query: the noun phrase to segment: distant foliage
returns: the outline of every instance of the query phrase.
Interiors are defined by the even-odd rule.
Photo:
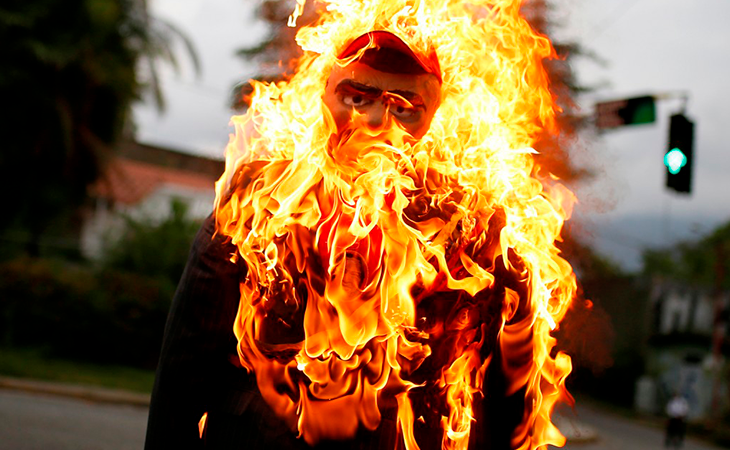
[[[177,284],[184,268],[193,238],[200,227],[200,221],[189,218],[187,205],[180,201],[173,201],[171,206],[172,214],[161,222],[155,223],[147,219],[125,217],[126,226],[122,236],[111,244],[107,252],[104,265],[110,269],[122,270],[152,277],[160,278],[173,286]]]
[[[0,263],[0,346],[38,348],[53,356],[102,363],[154,368],[157,362],[166,318],[176,286],[184,267],[192,240],[200,224],[188,217],[186,205],[180,202],[173,202],[171,216],[157,224],[146,220],[128,218],[125,233],[111,248],[104,266],[95,268],[62,260],[23,257]]]
[[[154,368],[158,358],[166,316],[173,293],[173,287],[149,276],[110,270],[98,272],[87,267],[71,265],[59,260],[22,258],[0,264],[0,345],[7,347],[27,347],[41,349],[50,356],[121,365]]]
[[[644,364],[646,308],[644,307],[648,294],[644,285],[635,275],[626,273],[617,265],[598,254],[590,247],[574,239],[569,229],[563,242],[559,244],[564,256],[571,262],[577,275],[580,290],[570,309],[554,334],[558,342],[558,348],[572,356],[573,371],[568,379],[570,392],[579,392],[614,404],[631,407],[636,379],[643,373]]]
[[[6,0],[0,7],[0,59],[4,63],[0,75],[0,92],[4,106],[0,110],[3,150],[0,154],[0,191],[7,193],[0,218],[0,231],[21,230],[27,234],[27,252],[37,257],[40,253],[40,237],[45,234],[57,236],[74,234],[73,224],[80,221],[74,216],[87,197],[87,187],[101,176],[118,140],[130,128],[131,104],[150,88],[161,107],[162,101],[154,61],[165,60],[174,64],[175,59],[170,46],[173,36],[188,42],[174,27],[148,16],[144,0]]]
[[[721,287],[725,289],[730,289],[730,222],[727,222],[697,241],[686,241],[665,249],[648,249],[643,254],[643,275],[654,277],[658,276],[690,284],[708,287]]]

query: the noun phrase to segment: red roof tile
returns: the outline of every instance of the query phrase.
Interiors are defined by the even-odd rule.
[[[92,195],[105,198],[115,202],[126,204],[136,204],[145,198],[162,185],[168,184],[203,190],[208,189],[213,190],[215,179],[208,175],[184,171],[141,162],[118,158],[109,165],[105,176],[91,188]]]

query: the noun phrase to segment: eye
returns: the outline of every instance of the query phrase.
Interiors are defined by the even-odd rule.
[[[357,107],[361,107],[372,103],[372,100],[362,95],[342,95],[342,101],[345,105],[350,106]]]
[[[400,104],[393,104],[390,108],[390,113],[394,116],[399,119],[408,119],[413,117],[417,112],[415,108],[410,107]]]

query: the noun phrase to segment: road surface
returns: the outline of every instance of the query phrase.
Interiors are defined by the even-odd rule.
[[[0,389],[0,450],[141,450],[143,446],[147,415],[146,407],[107,404],[71,398]],[[572,450],[662,450],[663,432],[661,428],[623,418],[583,403],[577,408],[577,417],[571,412],[563,412],[561,426],[567,434],[574,434],[575,430],[568,431],[567,427],[576,426],[596,434],[596,439],[589,442],[569,442],[565,448]],[[721,448],[689,438],[684,447],[685,450],[715,450]]]
[[[575,434],[575,430],[570,428],[572,423],[579,428],[583,428],[594,433],[595,438],[587,441],[577,438],[575,442],[569,442],[564,448],[570,450],[660,450],[664,449],[664,430],[661,424],[629,419],[615,414],[607,412],[589,404],[579,402],[575,413],[562,411],[564,420],[560,422],[562,431],[567,435]],[[686,438],[683,450],[714,450],[722,448],[693,438]]]
[[[139,450],[143,448],[147,417],[147,409],[143,407],[121,405],[105,404],[63,397],[6,390],[0,390],[0,450]]]

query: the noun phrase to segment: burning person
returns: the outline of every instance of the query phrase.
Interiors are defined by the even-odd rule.
[[[535,35],[518,15],[518,3],[450,5],[445,1],[363,3],[354,11],[349,3],[332,1],[317,25],[300,30],[297,40],[307,52],[289,82],[256,85],[249,113],[234,119],[238,132],[228,147],[226,172],[217,185],[217,208],[197,237],[171,309],[150,412],[146,448],[301,448],[334,446],[360,448],[466,448],[471,445],[530,449],[565,442],[548,418],[556,400],[567,397],[562,384],[570,368],[568,356],[551,353],[555,341],[548,335],[563,315],[574,292],[573,272],[554,247],[571,197],[551,178],[539,179],[529,146],[538,131],[549,126],[554,112],[545,77],[536,63],[551,52],[549,42]],[[504,440],[494,437],[505,423],[509,425]],[[511,406],[514,423],[505,419],[504,405]]]

